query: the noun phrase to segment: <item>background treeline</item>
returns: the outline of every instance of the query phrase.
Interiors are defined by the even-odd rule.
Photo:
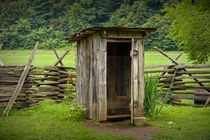
[[[168,37],[171,20],[165,16],[161,11],[164,7],[175,3],[171,0],[96,0],[32,0],[0,0],[0,43],[4,43],[4,49],[11,49],[18,48],[31,49],[36,41],[40,41],[40,48],[50,48],[52,43],[56,47],[60,48],[63,47],[68,47],[70,44],[64,40],[65,37],[76,32],[85,27],[97,25],[98,26],[115,26],[138,27],[156,27],[159,29],[147,37],[145,43],[146,49],[156,46],[165,50],[177,50],[176,41]]]

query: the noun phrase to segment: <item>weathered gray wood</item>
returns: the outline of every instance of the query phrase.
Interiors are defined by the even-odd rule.
[[[8,116],[11,109],[21,89],[24,83],[26,77],[29,71],[31,63],[32,63],[33,59],[35,56],[37,51],[38,43],[39,42],[37,42],[32,53],[31,54],[31,55],[26,65],[22,74],[20,78],[17,86],[14,92],[14,93],[10,99],[7,106],[4,111],[3,114],[3,116]]]
[[[17,65],[19,66],[15,65],[16,66],[12,65],[3,65],[5,66],[0,66],[1,69],[7,68],[11,68],[15,69],[16,67],[16,69],[20,68],[24,69],[25,65]]]
[[[57,66],[46,66],[42,69],[49,71],[53,71],[57,72],[59,69]]]
[[[38,70],[40,71],[34,70],[33,70],[29,72],[29,75],[41,75],[52,76],[56,76],[60,74],[61,73],[55,72],[46,72],[42,71]]]
[[[210,74],[210,71],[177,71],[178,74]]]
[[[183,53],[181,53],[174,59],[177,60],[181,57]],[[165,72],[163,72],[159,75],[162,76],[167,73]],[[164,69],[169,69],[171,67],[164,67]],[[170,63],[173,64],[173,63],[174,62]],[[174,70],[175,70],[175,69],[174,68]],[[160,80],[160,77],[159,78]]]
[[[196,100],[204,101],[208,98],[205,96],[193,96],[179,95],[170,95],[169,98],[172,99],[183,99]]]
[[[50,80],[55,81],[61,79],[59,76],[52,76],[50,77],[27,77],[27,80],[31,81],[44,80]]]
[[[158,65],[148,66],[144,67],[144,69],[150,69],[155,68],[166,67],[170,67],[176,65],[174,64],[162,64]]]
[[[189,104],[178,102],[174,101],[170,101],[171,104],[178,105],[190,106],[197,107],[203,107],[203,105]]]
[[[132,44],[131,48],[132,46],[131,51],[132,52],[131,59],[132,57],[131,62],[131,101],[130,105],[131,119],[131,124],[134,124],[134,84],[133,80],[134,76],[133,73],[134,75],[133,71],[134,73],[134,66],[133,59],[134,55],[133,57],[134,52],[134,48],[135,42],[134,44],[134,39],[132,39],[132,43],[131,46]]]
[[[138,32],[132,31],[105,31],[101,32],[103,38],[110,39],[114,39],[118,38],[123,39],[130,39],[134,38],[143,39],[143,34],[142,34]]]
[[[59,56],[56,51],[53,45],[52,46],[53,52],[54,52],[58,60],[59,60]],[[62,65],[60,66],[64,66],[62,62],[63,61],[58,62]]]
[[[138,72],[139,79],[138,80],[139,85],[138,89],[139,87],[138,92],[138,109],[139,107],[138,117],[143,117],[144,115],[144,105],[143,107],[144,99],[144,44],[143,39],[141,40],[137,40],[137,44],[136,44],[138,48],[139,57],[138,60],[139,65]]]
[[[210,64],[192,64],[190,65],[177,65],[170,67],[173,68],[181,68],[179,69],[188,68],[210,68]]]
[[[176,85],[187,84],[198,83],[195,81],[189,81],[185,82],[184,80],[184,82],[176,81],[173,83]],[[210,83],[210,81],[208,80],[204,80],[206,81],[199,81],[202,83]]]
[[[189,94],[187,95],[192,94],[194,95],[198,93],[195,92],[193,92],[191,91],[192,92],[189,91],[172,91],[173,94]]]
[[[60,84],[60,82],[54,81],[48,81],[46,82],[36,82],[35,85],[55,85]]]
[[[156,47],[153,48],[162,54],[163,55],[170,59],[171,61],[173,61],[173,63],[175,63],[176,65],[180,65],[181,64],[169,56],[165,53],[163,51]],[[197,81],[197,82],[200,86],[206,86],[202,84],[200,81],[194,78],[193,80]],[[184,71],[188,71],[185,68],[183,68]],[[192,76],[192,74],[188,74],[189,76]],[[208,65],[208,67],[210,67],[210,65]],[[210,91],[209,89],[208,91]],[[206,65],[207,66],[207,65]]]
[[[78,41],[77,44],[77,82],[76,86],[77,98],[77,103],[78,105],[82,105],[82,100],[81,85],[81,75],[82,77],[81,73],[81,69],[82,71],[81,67],[83,59],[81,53],[82,55],[82,41]]]
[[[154,70],[148,71],[144,71],[144,73],[152,73],[165,72],[163,73],[170,72],[174,72],[174,69],[164,69],[162,70]]]
[[[194,78],[199,79],[210,79],[210,76],[176,76],[175,78],[176,80],[187,79],[196,79]],[[159,76],[162,78],[173,77],[173,75],[165,75],[163,76]],[[200,82],[200,81],[199,80],[199,82]],[[197,83],[197,82],[196,81],[196,83]],[[201,81],[201,83],[202,83],[202,82]]]
[[[82,55],[83,61],[81,63],[81,70],[82,68],[81,74],[82,78],[81,76],[81,89],[82,99],[82,103],[83,107],[85,107],[86,108],[85,115],[87,118],[89,111],[89,107],[88,109],[89,103],[89,98],[88,100],[89,96],[88,94],[89,90],[88,92],[89,80],[89,68],[90,64],[89,63],[90,59],[90,55],[88,49],[88,43],[87,45],[88,39],[85,39],[81,41],[82,43],[82,50],[83,48]]]
[[[115,115],[107,116],[107,119],[115,119],[124,118],[128,118],[132,115],[128,114],[124,114],[122,115]]]
[[[54,65],[55,66],[57,66],[68,53],[70,50],[69,48],[67,51],[66,49],[66,51],[59,59]]]
[[[92,88],[93,88],[92,95],[93,93],[92,100],[93,100],[92,109],[93,117],[96,118],[97,118],[97,113],[98,111],[97,110],[98,96],[97,92],[98,94],[98,87],[99,89],[98,85],[99,81],[98,75],[99,77],[98,72],[98,61],[97,57],[98,55],[98,51],[99,45],[98,47],[100,37],[99,34],[95,34],[94,36],[93,43],[93,50],[92,55],[93,53],[93,70],[92,72],[93,76],[92,74],[93,79]]]
[[[99,49],[98,56],[98,64],[99,80],[99,85],[98,90],[99,88],[98,95],[98,119],[99,121],[103,121],[107,120],[107,79],[106,81],[107,77],[107,40],[105,39],[100,39]]]
[[[176,90],[174,89],[179,90],[193,89],[201,89],[210,90],[210,87],[206,86],[207,87],[202,87],[188,86],[173,86],[173,88],[171,89]],[[165,86],[165,88],[169,88],[169,86]]]
[[[210,95],[209,95],[204,105],[204,107],[207,107],[210,101]]]
[[[93,46],[94,42],[93,44],[94,38],[94,36],[91,36],[88,41],[88,43],[90,54],[90,67],[89,82],[89,102],[88,100],[89,104],[89,117],[90,119],[94,119],[95,118],[96,120],[96,116],[94,116],[93,109],[93,89],[94,91],[93,86],[94,83],[93,78],[94,80],[93,74],[94,70],[93,72],[94,66],[94,44]]]

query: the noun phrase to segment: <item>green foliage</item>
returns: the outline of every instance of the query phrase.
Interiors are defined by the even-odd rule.
[[[31,1],[27,0],[19,0],[17,1],[10,0],[6,1],[0,1],[0,42],[4,44],[4,49],[26,48],[29,49],[33,48],[36,41],[40,41],[40,48],[49,49],[52,44],[57,47],[61,48],[67,48],[69,44],[64,41],[65,37],[78,31],[85,27],[97,25],[98,26],[116,26],[137,27],[141,26],[146,23],[149,18],[155,14],[160,14],[160,11],[165,3],[171,0],[117,0],[119,1],[107,0],[105,2],[102,0],[93,1],[95,0],[78,0],[80,1],[72,0],[35,0]],[[148,39],[146,46],[148,45],[150,47],[155,44],[158,44],[155,46],[160,46],[169,47],[164,50],[170,50],[175,49],[172,42],[166,40],[166,38],[162,38],[167,32],[165,34],[165,29],[162,27],[160,31],[155,35]],[[24,29],[20,32],[18,28]],[[156,39],[154,43],[152,39]],[[169,25],[166,22],[166,27]],[[160,34],[161,37],[156,37]],[[160,22],[164,24],[165,22]],[[163,45],[160,43],[164,43]]]
[[[74,86],[75,88],[76,84],[76,78],[71,78],[70,76],[66,79],[68,80],[67,83],[67,88],[65,89],[65,93],[68,95],[66,96],[65,97],[66,100],[72,102],[70,103],[75,103],[76,101],[76,96],[77,98],[76,94],[77,95],[75,91],[76,91],[76,89],[72,87]]]
[[[204,63],[208,61],[208,57],[210,56],[210,39],[209,41],[210,33],[210,21],[209,23],[210,15],[210,10],[209,6],[210,4],[208,0],[193,0],[195,1],[189,0],[183,0],[183,1],[172,7],[167,7],[163,10],[165,11],[167,16],[171,18],[173,20],[170,32],[170,36],[177,40],[177,45],[178,43],[179,47],[184,49],[189,55],[189,59],[194,61],[196,63]]]
[[[46,28],[48,27],[42,27],[37,30],[34,30],[28,35],[27,40],[27,46],[26,44],[25,48],[31,48],[29,47],[33,46],[34,42],[39,41],[39,48],[42,49],[48,49],[52,47],[52,43],[54,46],[55,47],[60,48],[65,47],[69,45],[69,42],[65,41],[64,39],[65,37],[63,32],[61,31],[57,31],[52,28],[53,27]]]
[[[18,47],[16,46],[20,46],[24,48],[25,43],[26,41],[26,37],[31,31],[31,25],[28,19],[25,19],[21,18],[14,23],[16,24],[13,24],[7,28],[6,27],[1,29],[2,31],[0,35],[0,42],[4,43],[5,46],[9,46],[7,47],[11,49]]]
[[[161,88],[158,88],[158,84],[159,78],[158,80],[158,75],[153,76],[151,75],[145,75],[144,79],[145,83],[145,91],[144,104],[144,108],[145,116],[148,117],[155,117],[160,114],[161,111],[164,106],[165,106],[169,96],[170,92],[170,91],[167,93],[162,102],[160,102],[160,98],[162,94],[162,92]],[[158,104],[161,104],[159,107]]]
[[[168,18],[166,16],[162,16],[158,14],[154,14],[156,15],[150,17],[147,21],[142,27],[150,28],[154,27],[158,29],[154,32],[153,32],[144,38],[146,38],[145,45],[146,46],[145,49],[147,50],[151,49],[152,50],[155,46],[165,51],[177,50],[178,49],[175,41],[171,38],[167,36],[169,33],[170,26],[172,21]]]
[[[152,12],[152,8],[151,10],[149,6],[148,8],[144,1],[136,1],[133,3],[134,4],[130,6],[126,3],[122,4],[120,8],[111,16],[109,25],[113,26],[117,26],[134,27],[139,26],[145,23],[147,19],[148,18],[153,14]]]

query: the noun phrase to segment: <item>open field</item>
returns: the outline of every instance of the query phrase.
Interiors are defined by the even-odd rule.
[[[68,105],[61,105],[49,106],[34,108],[26,110],[16,111],[18,110],[13,110],[10,117],[6,118],[0,117],[0,139],[42,139],[85,139],[89,140],[96,139],[100,140],[113,139],[132,139],[132,138],[110,134],[101,134],[89,129],[84,127],[85,123],[80,121],[72,122],[69,118],[69,112]],[[198,108],[179,106],[173,106],[167,105],[167,107],[163,109],[159,117],[155,118],[148,118],[148,122],[144,125],[154,125],[159,127],[163,129],[162,131],[154,133],[155,139],[173,139],[180,140],[178,139],[195,140],[206,140],[210,139],[210,108]],[[0,53],[0,59],[3,61],[5,65],[25,65],[29,57],[32,50],[2,50]],[[52,50],[38,50],[38,53],[34,60],[33,65],[40,66],[53,65],[57,59]],[[157,52],[153,51],[145,52],[145,65],[147,66],[161,64],[167,64],[171,62],[169,60]],[[63,62],[65,66],[72,66],[76,67],[76,60],[74,60],[74,56],[76,56],[76,48],[70,50],[70,53],[64,58]],[[182,63],[186,63],[190,64],[191,62],[187,61],[187,57],[185,53],[178,61]],[[180,52],[166,52],[174,58],[179,55]],[[57,50],[60,57],[66,50]],[[0,113],[4,112],[2,108],[0,108]],[[172,120],[172,125],[167,123]]]
[[[29,57],[32,50],[1,50],[0,53],[0,58],[4,63],[6,65],[22,65],[26,64],[27,60]],[[39,50],[38,48],[38,52],[33,62],[33,65],[37,66],[41,66],[52,65],[56,62],[57,59],[52,50]],[[166,64],[171,63],[171,61],[165,57],[160,54],[159,52],[153,51],[146,51],[145,54],[145,66],[155,65],[160,64]],[[63,62],[65,66],[76,66],[76,61],[74,61],[74,55],[76,58],[76,48],[72,48],[69,53],[65,58],[64,56]],[[187,59],[187,58],[186,54],[183,54],[178,61],[184,63],[190,63]],[[182,52],[167,52],[167,54],[168,54],[174,58],[180,54]],[[60,57],[65,51],[66,50],[57,50],[58,51]]]

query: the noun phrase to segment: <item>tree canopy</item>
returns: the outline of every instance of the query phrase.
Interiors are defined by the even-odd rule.
[[[145,38],[145,50],[150,49],[156,46],[164,50],[172,50],[183,49],[189,53],[189,58],[198,62],[204,62],[208,60],[209,52],[209,33],[210,28],[209,15],[209,0],[184,0],[180,1],[166,0],[119,0],[115,1],[111,0],[61,0],[0,0],[0,43],[4,43],[4,49],[23,48],[31,49],[34,45],[35,41],[39,41],[41,48],[50,48],[53,42],[55,47],[67,47],[71,43],[63,41],[65,37],[78,31],[85,27],[94,25],[103,26],[114,26],[137,27],[156,27],[157,31],[151,34]]]
[[[168,16],[172,21],[172,23],[169,36],[170,36],[177,40],[177,44],[179,47],[184,49],[189,55],[189,59],[194,61],[196,63],[204,63],[208,61],[208,57],[210,56],[210,7],[210,1],[208,0],[184,0],[174,6],[173,6],[165,8],[164,11],[166,12],[166,16]]]

